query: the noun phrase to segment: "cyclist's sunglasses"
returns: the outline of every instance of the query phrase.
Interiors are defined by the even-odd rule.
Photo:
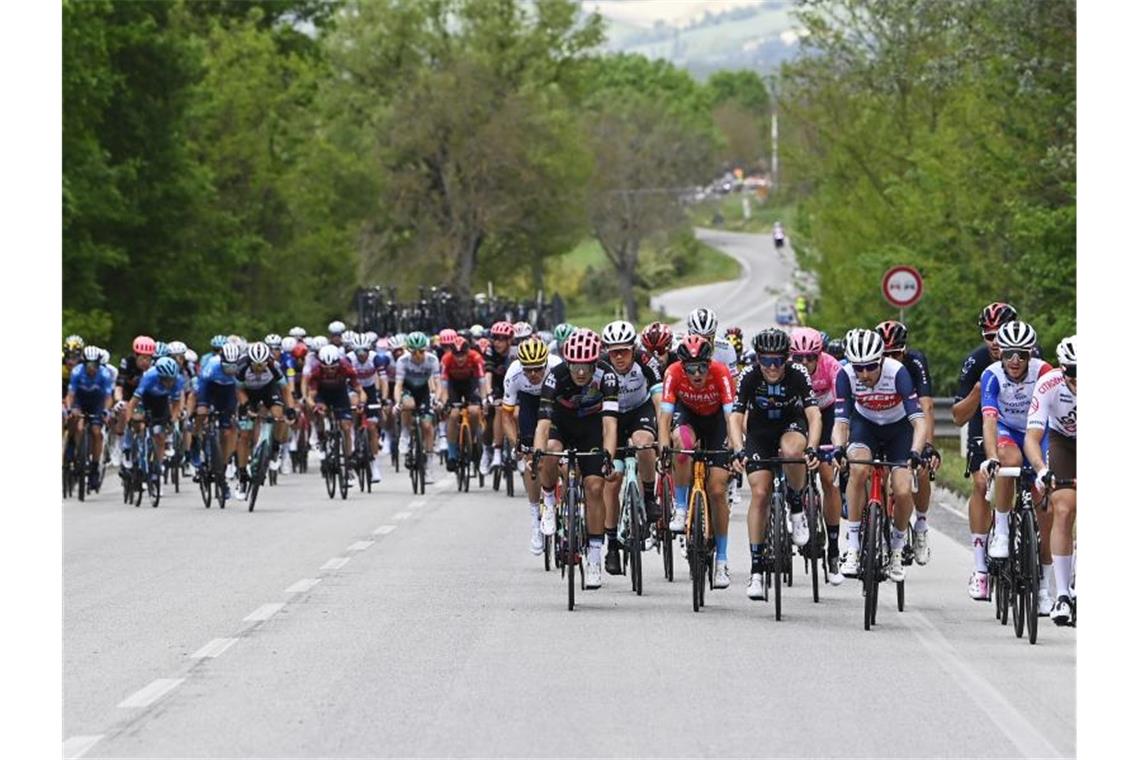
[[[622,356],[632,354],[632,348],[628,346],[617,346],[619,347],[608,348],[607,351],[609,354]]]
[[[532,367],[527,367],[523,366],[523,372],[528,375],[540,374],[546,371],[546,366]]]
[[[814,361],[819,359],[819,353],[805,353],[803,354],[795,354],[792,356],[792,360],[798,363],[805,363],[809,361]]]
[[[1077,375],[1077,365],[1067,365],[1063,367],[1063,372],[1064,376],[1072,379],[1076,379]]]
[[[684,371],[687,375],[694,376],[698,376],[706,374],[709,372],[709,364],[705,362],[697,362],[695,363],[687,363],[683,364]]]
[[[1030,357],[1030,351],[1019,349],[1014,350],[1003,350],[1000,357],[1004,360],[1010,360],[1015,358],[1023,362],[1028,361]]]
[[[786,363],[787,358],[783,356],[757,356],[757,362],[760,366],[770,368],[777,368],[782,366]]]
[[[595,363],[568,363],[570,371],[575,374],[581,374],[592,373],[595,367]]]
[[[236,372],[240,365],[237,363],[222,362],[221,365],[223,371],[229,373]]]
[[[995,330],[995,332],[983,333],[982,336],[983,340],[987,342],[993,342],[995,339],[996,341],[997,333]]]
[[[876,371],[880,366],[880,362],[870,362],[872,363],[856,364],[851,365],[854,371],[858,373],[868,373]]]

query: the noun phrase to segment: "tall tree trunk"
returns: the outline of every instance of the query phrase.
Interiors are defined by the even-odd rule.
[[[626,241],[621,247],[621,264],[618,268],[619,285],[622,299],[625,307],[625,316],[627,320],[636,323],[638,318],[638,307],[635,290],[636,276],[636,267],[638,256],[638,243],[634,241]]]

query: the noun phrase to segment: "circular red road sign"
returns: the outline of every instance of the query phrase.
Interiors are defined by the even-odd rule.
[[[885,272],[882,281],[882,292],[886,300],[893,306],[897,308],[907,308],[914,305],[921,299],[923,292],[923,280],[916,268],[909,266],[902,265],[892,267]]]

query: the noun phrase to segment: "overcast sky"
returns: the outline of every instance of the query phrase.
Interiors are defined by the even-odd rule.
[[[633,24],[650,27],[659,19],[671,24],[683,25],[706,12],[719,12],[742,6],[764,5],[763,0],[583,0],[582,4],[588,10],[597,10],[602,16]]]

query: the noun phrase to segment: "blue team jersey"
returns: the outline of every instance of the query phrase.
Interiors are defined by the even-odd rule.
[[[180,398],[184,387],[184,380],[180,374],[175,377],[175,382],[168,387],[163,382],[156,368],[152,367],[145,372],[133,396],[139,398],[146,396],[165,396],[173,400]]]
[[[215,355],[211,357],[203,367],[200,373],[200,380],[211,384],[222,385],[236,385],[236,372],[233,376],[225,373],[222,367],[222,361],[220,356]]]
[[[112,394],[114,387],[114,379],[110,371],[101,365],[93,376],[87,374],[84,363],[80,363],[73,368],[70,376],[69,389],[70,393],[90,393],[94,391],[98,391],[104,394]]]

